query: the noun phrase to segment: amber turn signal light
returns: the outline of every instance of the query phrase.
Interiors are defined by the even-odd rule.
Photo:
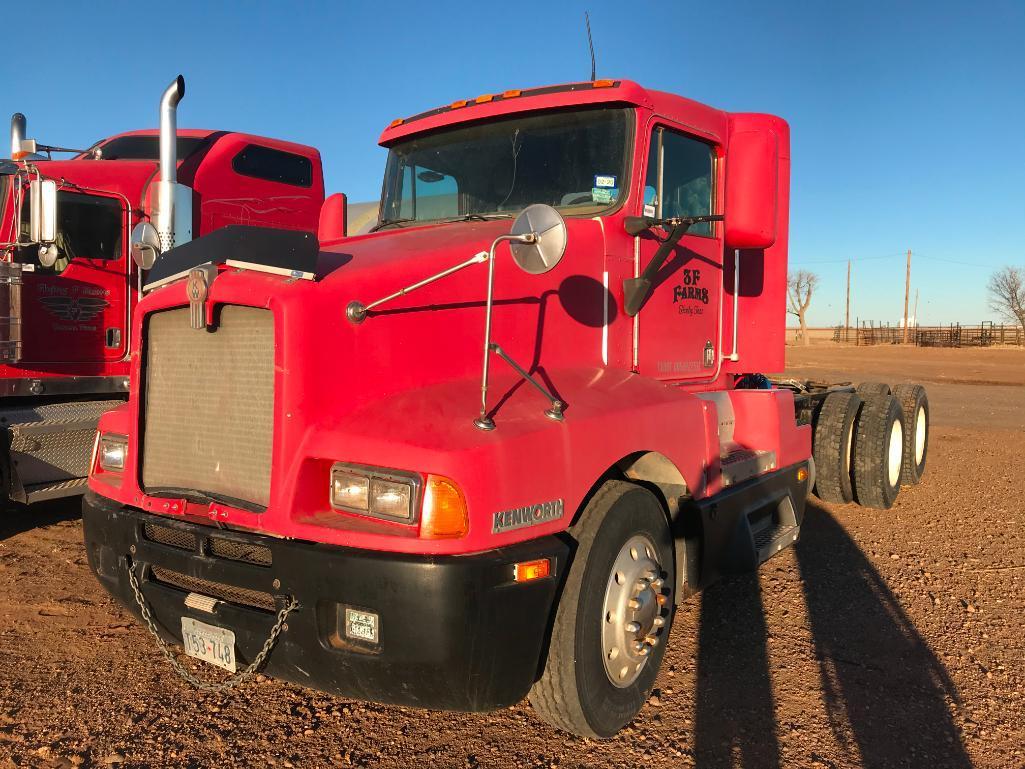
[[[551,563],[549,558],[543,558],[531,561],[518,563],[514,564],[514,580],[517,582],[525,582],[548,577],[551,572]]]
[[[609,79],[602,79],[600,80],[595,80],[592,84],[594,88],[598,88],[613,87],[616,81]]]
[[[428,475],[424,492],[420,531],[421,538],[432,539],[459,538],[465,535],[469,530],[467,506],[462,492],[454,482],[442,476]]]
[[[802,467],[802,468],[798,469],[797,474],[796,473],[798,482],[804,482],[808,477],[808,469]]]

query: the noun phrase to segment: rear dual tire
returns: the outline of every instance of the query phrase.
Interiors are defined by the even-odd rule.
[[[814,492],[818,498],[826,502],[841,504],[853,501],[854,497],[851,469],[854,427],[863,401],[858,394],[849,392],[834,392],[827,396],[818,412],[815,422],[813,444],[814,448],[813,455],[816,474]]]
[[[907,484],[918,484],[924,475],[927,455],[929,432],[929,405],[926,390],[921,384],[902,384],[896,386],[892,392],[900,404],[905,418],[903,477],[903,482]]]
[[[854,499],[859,505],[880,509],[890,509],[898,496],[903,475],[905,440],[905,428],[904,415],[900,404],[892,394],[880,394],[866,396],[855,423],[852,458]]]

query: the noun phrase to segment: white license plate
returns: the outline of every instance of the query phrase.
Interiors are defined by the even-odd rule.
[[[222,668],[230,672],[236,672],[235,643],[235,635],[232,631],[207,624],[191,618],[183,617],[181,621],[183,643],[186,654]]]

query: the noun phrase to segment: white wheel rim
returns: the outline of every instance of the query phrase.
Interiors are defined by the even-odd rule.
[[[671,603],[671,587],[664,582],[662,568],[658,561],[655,545],[647,536],[635,535],[623,545],[613,565],[607,586],[602,612],[602,656],[606,672],[611,683],[618,688],[627,687],[635,681],[647,664],[652,649],[664,640]]]
[[[843,469],[846,474],[850,474],[854,427],[853,421],[847,433],[846,445],[845,448]]]
[[[915,437],[915,454],[916,466],[921,465],[925,453],[926,433],[926,416],[924,407],[920,406],[917,412],[916,418]]]
[[[890,486],[894,487],[898,485],[900,478],[900,473],[903,457],[903,430],[899,420],[894,420],[891,426],[891,431],[888,452],[888,477]]]

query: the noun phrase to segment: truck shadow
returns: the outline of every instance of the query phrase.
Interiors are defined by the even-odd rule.
[[[961,704],[953,681],[868,558],[827,509],[809,501],[796,556],[802,582],[813,653],[818,664],[822,704],[837,746],[864,767],[927,766],[960,768],[972,767],[950,709]],[[815,714],[792,714],[778,724],[766,645],[768,632],[757,574],[727,580],[703,592],[699,635],[697,697],[695,709],[695,750],[698,766],[776,767],[815,760],[816,755],[781,757],[778,736],[781,730],[801,731]]]
[[[0,511],[0,543],[27,531],[41,528],[54,524],[75,519],[80,517],[82,508],[81,497],[75,496],[38,503],[30,506],[11,502],[10,509]]]

